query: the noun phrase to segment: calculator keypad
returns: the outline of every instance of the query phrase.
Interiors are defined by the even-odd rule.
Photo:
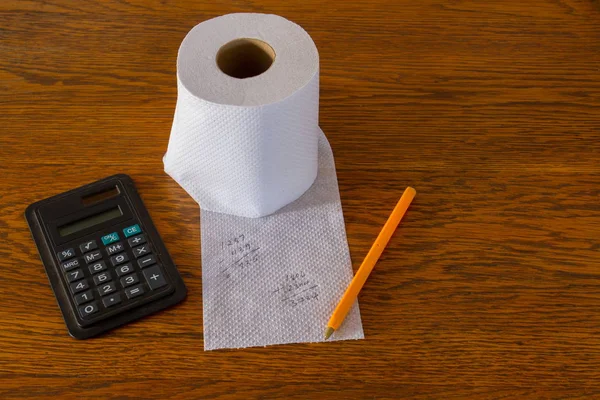
[[[151,297],[160,289],[168,285],[167,280],[139,224],[135,224],[122,229],[123,235],[127,240],[122,242],[118,231],[99,235],[94,239],[89,239],[57,253],[61,270],[69,287],[73,301],[82,320],[89,321],[97,319],[107,314],[114,315],[115,311],[134,303],[139,304],[139,298]],[[103,247],[99,248],[98,243],[102,243]],[[80,251],[79,257],[75,249]]]

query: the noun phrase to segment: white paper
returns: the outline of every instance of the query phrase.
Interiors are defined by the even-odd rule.
[[[310,36],[299,26],[281,17],[263,14],[231,14],[198,24],[184,39],[178,55],[178,98],[168,149],[164,159],[165,169],[201,206],[204,327],[205,349],[257,346],[284,343],[322,341],[327,321],[352,278],[352,270],[346,237],[333,155],[326,139],[318,126],[318,53]],[[222,45],[239,38],[256,38],[268,43],[276,53],[275,61],[267,71],[255,77],[244,79],[232,78],[219,70],[215,57]],[[335,333],[332,340],[364,338],[358,307],[356,303],[342,326]]]

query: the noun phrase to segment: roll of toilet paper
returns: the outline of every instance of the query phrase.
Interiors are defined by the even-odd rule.
[[[203,324],[204,349],[209,350],[323,340],[323,328],[353,276],[332,150],[325,136],[318,126],[319,63],[317,50],[311,38],[301,27],[279,16],[262,14],[230,14],[201,23],[192,29],[181,44],[177,62],[178,97],[168,149],[164,158],[165,170],[199,203],[201,210]],[[342,326],[334,333],[333,340],[364,338],[358,305],[356,303]]]
[[[168,148],[164,158],[165,171],[195,199],[203,210],[248,217],[259,217],[268,215],[299,198],[315,181],[318,165],[318,143],[320,132],[318,125],[319,61],[317,49],[310,36],[298,25],[277,15],[259,14],[230,14],[200,23],[190,31],[181,44],[177,60],[177,75],[178,97]]]

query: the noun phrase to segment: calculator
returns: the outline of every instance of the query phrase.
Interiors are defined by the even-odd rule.
[[[155,227],[130,177],[124,174],[118,174],[32,204],[26,210],[26,218],[70,335],[78,339],[86,339],[168,307],[180,302],[185,298],[187,291],[182,279]]]

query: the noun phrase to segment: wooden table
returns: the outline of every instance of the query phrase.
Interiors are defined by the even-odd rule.
[[[0,398],[172,398],[525,398],[600,397],[600,28],[600,4],[597,0],[473,1],[289,1],[129,1],[6,0],[0,3],[0,358]],[[203,352],[199,209],[192,199],[163,172],[162,158],[167,145],[176,97],[175,59],[180,41],[196,23],[229,12],[275,12],[302,25],[311,34],[321,54],[321,90],[320,123],[334,150],[351,255],[357,268],[405,186],[417,188],[418,196],[359,298],[366,340]],[[121,171],[132,176],[190,291],[186,302],[88,342],[69,338],[23,216],[27,204]]]

